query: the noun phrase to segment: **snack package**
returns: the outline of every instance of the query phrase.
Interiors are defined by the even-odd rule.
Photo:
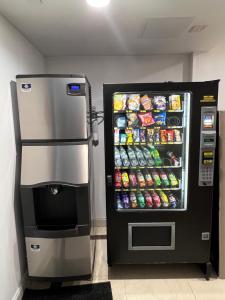
[[[138,118],[137,113],[127,113],[128,128],[129,127],[135,127],[139,126],[139,122]]]
[[[126,108],[127,95],[125,94],[115,94],[113,98],[114,104],[114,110],[118,111],[119,110],[125,110]]]
[[[156,110],[160,110],[162,111],[166,110],[166,97],[162,96],[154,96],[153,103],[154,101],[154,107]]]
[[[181,142],[182,141],[181,137],[181,133],[180,130],[176,129],[174,129],[174,140],[177,142]]]
[[[135,143],[139,143],[140,141],[140,129],[133,129],[133,142]]]
[[[156,124],[161,126],[166,125],[166,112],[162,112],[154,114],[154,120]]]
[[[172,110],[181,110],[181,102],[180,95],[172,95],[170,96],[169,97],[169,109]]]
[[[126,143],[127,141],[127,135],[125,133],[121,133],[120,136],[120,143]]]
[[[167,140],[169,142],[173,142],[174,140],[174,130],[166,130]]]
[[[145,143],[146,141],[146,130],[144,129],[140,129],[140,141],[141,143]]]
[[[147,142],[152,143],[154,142],[154,128],[147,128]]]
[[[127,101],[129,111],[130,110],[134,110],[132,111],[139,110],[140,106],[140,95],[138,94],[130,94]]]
[[[155,128],[154,131],[154,142],[159,143],[160,143],[160,129],[159,128]]]
[[[161,142],[165,143],[166,141],[167,143],[167,134],[166,130],[160,130],[160,138]]]
[[[124,116],[118,116],[116,120],[116,126],[121,129],[122,129],[126,128],[127,122],[126,121],[126,117]]]
[[[140,99],[141,104],[144,110],[151,110],[153,109],[152,98],[151,98],[147,95],[143,95]]]
[[[153,120],[152,113],[151,112],[145,113],[144,114],[140,113],[139,112],[138,116],[142,124],[142,126],[149,126],[155,123],[154,118]]]
[[[127,143],[129,144],[133,143],[133,133],[132,129],[127,129],[125,130],[127,138]]]
[[[117,127],[115,130],[114,128],[114,143],[119,143],[120,142],[120,138],[119,133],[120,135],[120,131]]]

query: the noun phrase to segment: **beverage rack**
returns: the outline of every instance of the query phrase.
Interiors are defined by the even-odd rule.
[[[127,109],[129,98],[135,95],[138,100],[138,94],[130,93],[115,93],[114,95],[121,95],[121,99],[126,99],[124,104],[125,108],[120,110],[115,109],[115,97],[114,100],[113,114],[114,132],[114,154],[115,158],[114,165],[115,172],[114,175],[115,207],[117,211],[122,212],[128,211],[147,210],[155,211],[158,210],[174,210],[183,209],[183,176],[184,172],[183,168],[184,126],[183,121],[184,108],[184,96],[182,93],[174,95],[169,94],[145,92],[141,94],[147,96],[153,104],[155,96],[159,98],[165,99],[165,101],[163,109],[156,109],[153,107],[150,109],[144,109],[140,99],[139,109]],[[178,104],[179,108],[170,109],[169,104],[169,100],[171,96],[177,99],[180,99]],[[136,165],[132,165],[128,151],[133,151],[129,149],[133,149],[138,163]],[[128,118],[129,114],[137,114],[138,122],[134,125],[129,123]],[[152,124],[143,124],[144,122],[140,116],[146,114],[153,119]],[[143,149],[147,149],[152,157],[152,164],[147,163],[148,161],[146,157],[143,153]],[[141,151],[147,164],[140,165],[137,153]],[[164,121],[156,122],[154,115],[165,116]],[[127,165],[123,163],[122,154],[125,150],[128,160]],[[141,187],[139,181],[140,173],[144,179],[145,183]],[[135,130],[140,135],[140,131],[145,132],[135,140],[134,136]],[[178,124],[168,124],[168,120],[179,120]],[[156,163],[153,153],[159,156],[160,163]],[[150,141],[147,133],[149,129],[153,134]],[[123,126],[117,122],[118,118],[124,122]],[[118,164],[118,150],[120,154],[121,163]],[[136,184],[132,183],[133,177],[136,177]],[[147,176],[152,181],[151,184],[148,184]],[[179,138],[177,141],[175,137],[175,131]],[[169,133],[171,135],[170,140],[168,137]],[[157,179],[160,183],[156,184]]]

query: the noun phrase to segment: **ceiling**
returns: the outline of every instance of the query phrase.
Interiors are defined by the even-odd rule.
[[[88,6],[85,0],[0,0],[0,12],[30,41],[46,56],[59,55],[143,55],[167,53],[183,53],[203,51],[207,51],[219,42],[225,40],[225,1],[217,0],[112,0],[108,7],[99,9]],[[201,32],[188,33],[188,30],[194,25],[209,25]]]

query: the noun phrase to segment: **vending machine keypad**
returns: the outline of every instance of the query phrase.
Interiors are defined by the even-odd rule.
[[[214,170],[215,155],[216,139],[216,107],[202,107],[201,112],[201,121],[200,144],[199,167],[199,186],[213,186]]]

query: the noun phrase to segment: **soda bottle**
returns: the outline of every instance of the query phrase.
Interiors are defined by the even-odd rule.
[[[120,188],[122,187],[122,178],[120,170],[116,170],[115,173],[115,188],[119,189]]]
[[[177,206],[177,200],[175,196],[174,196],[172,192],[169,192],[168,195],[168,197],[171,209],[172,208],[176,208]]]
[[[149,166],[153,166],[154,165],[154,161],[152,157],[150,152],[146,147],[142,146],[142,152],[147,162],[148,167]]]
[[[153,190],[151,194],[153,202],[153,207],[156,208],[160,208],[161,207],[161,203],[159,195],[154,191]]]
[[[120,197],[120,194],[118,193],[116,193],[116,199],[117,209],[122,209],[123,207]]]
[[[146,170],[144,174],[145,175],[145,179],[147,187],[150,187],[154,185],[154,181],[153,181],[152,177],[148,171]]]
[[[153,201],[151,196],[149,192],[147,191],[145,191],[144,196],[145,196],[146,206],[148,208],[152,208],[153,206]]]
[[[116,147],[114,148],[114,152],[115,166],[117,167],[121,167],[122,165],[122,161],[120,156],[120,152],[118,148]]]
[[[146,166],[147,163],[144,157],[142,152],[139,148],[135,146],[134,148],[136,153],[136,156],[140,166]]]
[[[121,146],[120,149],[120,156],[122,160],[123,166],[127,167],[130,166],[130,163],[126,152],[124,148]]]
[[[130,186],[133,188],[137,187],[137,180],[136,176],[134,172],[130,171],[129,178],[130,182]]]
[[[175,187],[179,185],[179,183],[174,173],[170,170],[168,174],[168,175],[170,182],[171,187]]]
[[[166,173],[162,170],[160,172],[160,176],[163,186],[168,187],[170,186],[170,183]]]
[[[127,193],[122,193],[122,199],[123,207],[127,209],[130,208],[130,203],[129,198]]]
[[[133,192],[130,193],[130,198],[131,208],[137,208],[138,206],[138,205],[135,193]]]
[[[150,147],[149,145],[151,155],[153,158],[156,166],[158,166],[162,165],[162,161],[159,154],[158,150],[152,145]]]
[[[122,183],[124,188],[129,188],[129,180],[128,173],[125,171],[123,171],[122,174]]]
[[[138,165],[138,161],[136,157],[135,153],[131,146],[128,146],[128,150],[127,153],[128,151],[129,161],[130,159],[131,166],[136,167]]]
[[[180,166],[180,162],[176,155],[172,152],[168,151],[167,154],[167,155],[171,160],[171,164],[174,166]]]
[[[145,208],[145,200],[142,193],[141,192],[137,192],[137,201],[140,208]]]
[[[169,205],[169,201],[167,195],[161,190],[158,192],[161,199],[162,206],[165,208],[167,208]]]
[[[140,188],[144,188],[146,185],[144,177],[141,171],[139,170],[137,171],[137,175],[138,183]]]
[[[161,182],[162,183],[158,173],[156,170],[153,170],[152,173],[152,178],[153,176],[155,186],[157,187],[161,186]]]

